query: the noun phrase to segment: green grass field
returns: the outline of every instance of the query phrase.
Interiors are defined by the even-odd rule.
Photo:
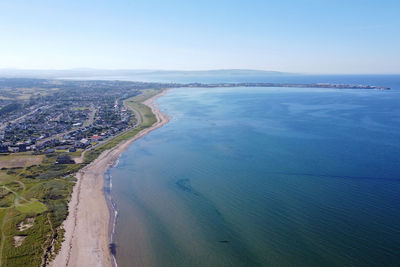
[[[30,201],[25,204],[21,204],[16,206],[16,208],[19,212],[24,213],[32,213],[39,214],[44,212],[48,210],[47,206],[42,203],[36,199],[31,199]]]
[[[152,125],[156,122],[156,118],[155,116],[149,107],[141,103],[130,100],[128,100],[124,103],[130,107],[138,111],[141,116],[142,120],[142,122],[141,126],[148,127]]]

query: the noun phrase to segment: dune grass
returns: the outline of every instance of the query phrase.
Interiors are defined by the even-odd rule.
[[[16,206],[16,209],[22,213],[34,213],[38,214],[47,211],[47,206],[40,202],[36,199],[31,199],[31,201],[25,204],[23,204]]]

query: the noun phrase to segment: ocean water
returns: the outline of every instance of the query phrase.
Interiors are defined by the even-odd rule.
[[[114,239],[118,266],[398,266],[400,262],[400,76],[348,77],[334,78],[342,82],[392,86],[391,91],[281,88],[246,88],[174,89],[157,101],[162,111],[171,116],[171,122],[134,143],[121,157],[118,165],[110,170],[112,185],[111,195],[117,207],[118,215]]]

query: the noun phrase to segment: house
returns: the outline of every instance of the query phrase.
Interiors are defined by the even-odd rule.
[[[75,147],[71,147],[69,150],[69,152],[76,152],[77,151]]]
[[[75,143],[75,147],[80,148],[85,148],[90,145],[90,140],[89,140],[85,138],[82,139],[78,142]]]
[[[90,143],[90,141],[88,139],[84,138],[80,140],[80,144],[81,143],[85,145],[89,145]]]
[[[91,138],[91,140],[95,141],[99,141],[103,138],[101,136],[97,135],[93,135]]]
[[[61,155],[59,155],[56,160],[56,164],[73,164],[75,163],[69,155],[63,154]]]
[[[25,144],[18,144],[18,150],[19,152],[23,152],[27,151],[27,145]]]
[[[8,145],[0,145],[0,153],[8,153],[9,152],[9,148]]]

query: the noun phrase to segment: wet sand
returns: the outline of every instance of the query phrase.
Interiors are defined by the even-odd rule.
[[[110,213],[103,190],[104,186],[104,176],[107,170],[130,145],[136,140],[144,136],[150,132],[168,123],[169,119],[166,115],[161,113],[159,109],[154,105],[154,100],[168,92],[165,90],[142,103],[150,107],[157,118],[157,122],[151,127],[143,130],[132,138],[121,143],[112,149],[103,152],[96,160],[78,172],[76,176],[78,180],[74,187],[69,206],[69,214],[63,225],[65,232],[65,237],[60,251],[54,260],[48,266],[112,266],[112,256],[109,249],[110,239]]]

